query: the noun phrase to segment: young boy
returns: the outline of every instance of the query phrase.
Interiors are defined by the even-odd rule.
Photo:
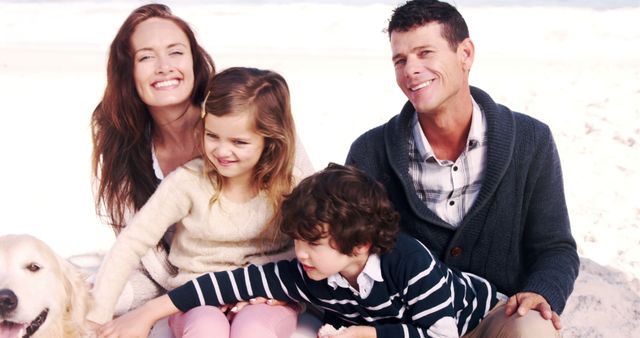
[[[394,210],[382,186],[355,168],[331,164],[327,168],[303,180],[284,201],[276,221],[283,232],[294,238],[297,259],[203,275],[123,316],[105,325],[100,331],[101,338],[126,333],[146,334],[153,323],[165,316],[204,305],[219,306],[248,300],[255,297],[264,297],[290,302],[305,302],[323,308],[326,322],[336,327],[348,326],[340,335],[364,337],[458,337],[473,329],[498,302],[496,288],[487,281],[474,275],[449,269],[435,258],[420,242],[403,234],[397,235],[399,216]]]

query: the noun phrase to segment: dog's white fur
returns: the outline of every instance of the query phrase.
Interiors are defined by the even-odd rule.
[[[0,290],[7,289],[12,291],[17,297],[18,301],[16,309],[10,313],[0,314],[0,323],[6,320],[11,322],[24,323],[31,323],[44,309],[49,309],[47,317],[40,327],[31,337],[35,338],[68,337],[85,337],[88,333],[85,322],[85,317],[91,302],[87,285],[81,273],[67,261],[55,254],[51,248],[33,236],[25,235],[6,235],[0,237]]]

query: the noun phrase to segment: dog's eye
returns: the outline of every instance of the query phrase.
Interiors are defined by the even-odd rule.
[[[26,269],[32,272],[36,272],[40,270],[41,268],[41,266],[36,263],[33,263],[33,262],[26,265]]]

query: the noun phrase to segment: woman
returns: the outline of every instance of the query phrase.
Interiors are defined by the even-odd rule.
[[[107,84],[103,98],[93,113],[92,120],[93,146],[93,172],[97,185],[96,209],[109,223],[117,236],[127,222],[127,218],[142,207],[155,190],[160,180],[176,168],[199,155],[197,131],[195,127],[200,117],[200,103],[204,101],[205,91],[209,77],[215,72],[214,63],[207,53],[197,42],[193,32],[185,21],[173,15],[167,5],[151,4],[136,8],[123,23],[111,44],[107,68]],[[172,266],[167,262],[166,253],[171,242],[170,230],[155,249],[148,252],[141,260],[141,267],[136,273],[132,274],[116,308],[116,314],[122,313],[165,291],[168,287],[165,282],[174,271]],[[295,165],[304,177],[313,171],[305,152],[298,146]],[[167,20],[148,20],[152,18],[159,18]]]

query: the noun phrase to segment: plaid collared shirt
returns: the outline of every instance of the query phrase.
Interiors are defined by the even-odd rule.
[[[413,129],[412,136],[409,141],[409,173],[419,198],[443,220],[454,226],[458,226],[473,204],[480,190],[484,175],[486,156],[486,119],[478,104],[472,99],[473,106],[472,119],[467,142],[467,147],[455,161],[437,159],[431,147],[418,122],[416,113],[413,122]]]

